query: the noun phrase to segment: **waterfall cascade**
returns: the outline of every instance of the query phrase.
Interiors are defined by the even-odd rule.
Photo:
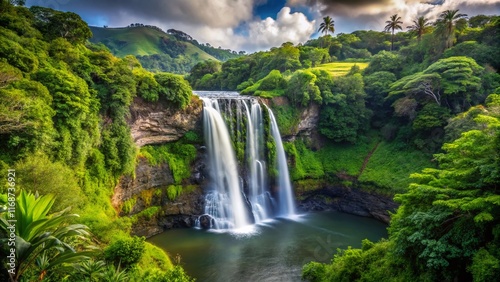
[[[204,109],[203,117],[205,140],[207,149],[210,179],[210,186],[205,198],[205,216],[209,217],[210,222],[209,227],[216,229],[236,229],[277,216],[290,216],[295,213],[293,193],[289,178],[288,168],[279,130],[274,116],[271,110],[265,106],[268,111],[263,111],[258,99],[251,97],[240,96],[235,93],[196,92],[203,101]],[[274,171],[275,177],[269,177],[269,171]],[[270,120],[267,128],[265,120]]]

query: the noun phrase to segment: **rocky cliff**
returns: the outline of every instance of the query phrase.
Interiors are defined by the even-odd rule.
[[[178,193],[171,193],[170,189],[178,189],[178,185],[175,184],[171,169],[167,162],[156,166],[150,164],[146,159],[141,157],[138,161],[135,172],[135,177],[129,176],[123,176],[114,190],[114,194],[112,198],[112,204],[121,216],[130,216],[135,222],[133,226],[132,233],[136,235],[148,237],[162,232],[167,229],[175,227],[193,227],[195,222],[199,215],[203,214],[204,200],[202,187],[199,183],[203,183],[203,179],[199,179],[191,178],[184,183]],[[203,172],[196,171],[195,167],[201,168],[200,162],[202,162],[201,158],[197,160],[193,166],[193,175],[203,175]]]
[[[135,143],[139,147],[150,144],[160,144],[175,141],[179,139],[188,131],[196,128],[201,120],[202,106],[202,102],[194,95],[192,101],[185,110],[180,110],[169,107],[162,103],[150,103],[143,100],[142,98],[136,97],[130,108],[130,117],[128,121],[133,139]]]
[[[306,107],[301,109],[298,117],[299,121],[289,134],[284,134],[283,139],[287,141],[294,141],[297,137],[309,139],[310,143],[314,144],[318,143],[322,139],[317,130],[318,126],[319,118],[319,104],[313,103]],[[275,106],[291,106],[288,99],[285,97],[275,97],[265,102],[272,107]]]
[[[395,212],[398,206],[391,198],[371,192],[364,191],[357,188],[352,188],[337,186],[324,185],[320,189],[316,189],[312,191],[300,192],[297,195],[299,199],[298,205],[298,209],[304,211],[338,211],[355,215],[374,218],[385,223],[389,223],[390,219],[389,212]]]
[[[132,233],[141,236],[150,236],[160,233],[169,228],[182,227],[193,227],[196,221],[203,212],[204,203],[203,190],[206,177],[205,164],[205,154],[203,146],[197,146],[198,150],[196,159],[191,165],[191,177],[183,181],[181,185],[176,185],[171,168],[167,162],[152,166],[144,157],[139,157],[134,176],[123,176],[115,188],[112,200],[113,205],[120,215],[132,217],[134,223]],[[151,144],[162,144],[179,140],[185,133],[191,130],[201,133],[202,103],[195,97],[188,108],[182,111],[172,109],[160,103],[148,103],[137,97],[131,107],[131,115],[128,121],[131,129],[133,139],[138,147]],[[296,186],[296,195],[299,211],[335,210],[363,216],[373,217],[388,223],[389,217],[388,211],[393,211],[397,206],[390,198],[361,190],[342,187],[334,187],[328,184],[322,184],[312,189]],[[319,116],[319,106],[313,104],[300,112],[300,121],[291,135],[283,136],[287,140],[293,140],[297,138],[307,138],[311,140],[310,144],[320,144],[321,139],[317,131],[317,127]],[[277,97],[265,102],[271,105],[287,105],[287,98]],[[179,186],[182,192],[176,193]]]
[[[192,166],[192,177],[183,181],[181,190],[175,183],[171,167],[165,162],[155,165],[150,164],[143,156],[138,158],[134,176],[122,176],[114,190],[112,204],[121,216],[131,216],[134,222],[132,233],[141,236],[151,236],[173,227],[192,227],[198,216],[203,213],[203,197],[202,184],[204,180],[203,164],[204,150],[198,146],[198,155]],[[202,103],[197,97],[193,97],[192,101],[186,109],[182,110],[175,109],[161,103],[149,103],[140,98],[135,98],[130,108],[131,114],[128,121],[133,139],[137,147],[154,144],[161,144],[178,141],[188,130],[201,131]],[[180,193],[169,193],[169,189],[179,189]]]

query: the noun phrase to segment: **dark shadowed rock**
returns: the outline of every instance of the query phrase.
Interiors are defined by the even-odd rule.
[[[373,193],[364,191],[356,188],[334,187],[323,187],[325,188],[304,192],[301,196],[302,201],[299,200],[298,209],[305,211],[322,211],[333,210],[366,217],[371,217],[386,223],[389,223],[390,219],[389,212],[394,212],[398,206],[391,198]]]
[[[199,217],[200,227],[204,229],[208,229],[211,227],[212,217],[210,215],[206,215],[206,214]]]

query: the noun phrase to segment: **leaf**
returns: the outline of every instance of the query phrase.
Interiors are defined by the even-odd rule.
[[[478,223],[483,222],[490,221],[494,220],[494,218],[490,213],[486,212],[482,212],[480,213],[474,217],[474,221]]]

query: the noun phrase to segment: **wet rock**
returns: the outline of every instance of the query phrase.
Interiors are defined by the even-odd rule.
[[[200,227],[204,229],[209,229],[211,227],[212,223],[212,217],[210,215],[206,215],[206,214],[199,217]]]
[[[112,198],[112,203],[114,207],[118,209],[124,202],[136,196],[137,201],[130,212],[132,214],[136,213],[146,208],[146,206],[157,205],[161,205],[161,197],[152,197],[150,204],[146,203],[141,197],[138,197],[142,192],[147,190],[164,188],[174,183],[173,175],[169,166],[168,163],[164,163],[157,166],[151,166],[145,158],[139,158],[136,166],[135,177],[127,175],[126,176],[122,176],[118,184],[115,188]]]
[[[371,217],[386,223],[389,223],[390,219],[389,212],[394,212],[398,206],[391,198],[381,195],[361,190],[356,188],[336,187],[330,187],[305,192],[299,196],[302,200],[298,202],[298,209],[304,211],[327,211],[331,210],[367,217]]]

